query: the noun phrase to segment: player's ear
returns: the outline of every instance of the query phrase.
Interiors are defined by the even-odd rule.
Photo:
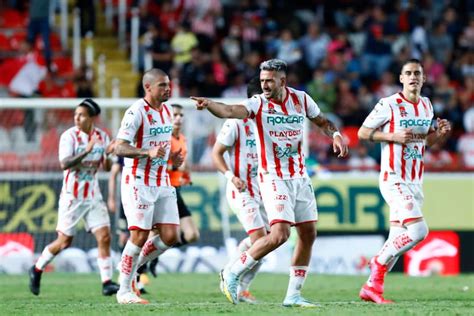
[[[402,85],[403,84],[402,79],[402,74],[400,74],[399,77],[399,81]]]

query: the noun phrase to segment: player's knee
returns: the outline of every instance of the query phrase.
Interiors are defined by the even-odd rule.
[[[192,243],[198,241],[200,237],[200,235],[198,231],[194,230],[192,231],[185,233],[184,232],[184,237],[188,243]]]
[[[272,245],[272,246],[277,247],[281,245],[287,241],[290,235],[289,231],[287,232],[283,230],[281,231],[274,232],[270,234],[271,236],[270,241]]]
[[[72,239],[66,239],[61,242],[60,247],[61,251],[70,247],[72,243]]]
[[[107,234],[102,234],[98,239],[98,243],[102,244],[106,244],[109,245],[111,241],[111,237],[110,234],[106,233]]]
[[[428,226],[427,225],[425,221],[420,221],[407,226],[407,229],[410,236],[413,241],[418,243],[425,239],[429,232]]]
[[[170,247],[176,244],[180,241],[180,238],[178,234],[177,233],[175,234],[164,234],[160,236],[160,237],[164,244]]]

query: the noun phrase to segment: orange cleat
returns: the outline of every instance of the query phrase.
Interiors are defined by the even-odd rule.
[[[378,256],[375,256],[370,260],[369,265],[371,271],[370,278],[370,279],[372,283],[372,288],[377,292],[383,294],[384,290],[384,279],[387,272],[387,265],[383,265],[379,263],[378,262],[377,260]]]
[[[384,298],[382,293],[378,292],[372,287],[370,287],[366,284],[364,284],[360,291],[359,296],[362,300],[370,302],[373,302],[377,304],[390,304],[395,303],[391,300],[388,300]]]

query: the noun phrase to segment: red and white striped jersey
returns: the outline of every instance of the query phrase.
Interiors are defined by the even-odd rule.
[[[381,176],[384,181],[390,176],[401,182],[415,183],[422,183],[424,166],[423,160],[425,149],[426,137],[431,126],[434,114],[432,104],[428,98],[420,96],[418,103],[413,103],[406,99],[401,92],[388,97],[381,99],[376,105],[362,125],[369,128],[377,128],[381,127],[383,132],[391,133],[398,132],[404,129],[411,129],[414,135],[413,141],[407,144],[399,144],[391,142],[381,142],[381,148],[382,152],[381,159]]]
[[[230,168],[233,172],[235,176],[246,182],[248,193],[249,191],[250,196],[259,196],[259,191],[257,179],[258,159],[254,128],[254,122],[248,119],[241,120],[235,119],[228,119],[225,122],[217,137],[217,141],[230,149],[228,151]]]
[[[166,169],[171,147],[172,123],[172,112],[168,106],[163,103],[160,111],[153,109],[144,99],[140,99],[127,109],[118,132],[117,139],[125,140],[129,142],[137,148],[142,148],[146,149],[158,146],[166,146],[166,155],[162,158],[124,158],[124,169],[123,176],[127,177],[132,176],[135,178],[135,183],[148,186],[166,186],[170,185],[169,177]]]
[[[61,161],[68,157],[74,156],[84,151],[92,136],[96,135],[99,141],[94,146],[92,150],[88,155],[84,157],[81,163],[64,171],[64,177],[62,189],[62,193],[72,193],[76,199],[103,199],[99,187],[96,173],[98,169],[103,161],[105,151],[111,140],[105,131],[95,127],[89,135],[76,127],[72,127],[67,130],[61,135],[59,145],[59,160]]]
[[[257,149],[259,160],[259,171],[265,174],[269,174],[275,178],[284,180],[298,178],[307,177],[304,155],[302,149],[304,121],[305,117],[312,118],[317,117],[320,113],[320,109],[313,99],[304,92],[286,87],[286,98],[281,104],[274,101],[266,99],[263,94],[254,96],[243,103],[249,113],[249,117],[253,119],[256,125],[256,136]]]

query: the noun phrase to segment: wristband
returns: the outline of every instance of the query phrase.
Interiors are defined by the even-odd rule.
[[[224,176],[230,181],[233,179],[234,175],[232,171],[228,170],[224,173]]]
[[[333,133],[333,138],[334,140],[336,136],[340,136],[342,139],[342,136],[340,132],[339,131],[335,131],[337,132]]]

